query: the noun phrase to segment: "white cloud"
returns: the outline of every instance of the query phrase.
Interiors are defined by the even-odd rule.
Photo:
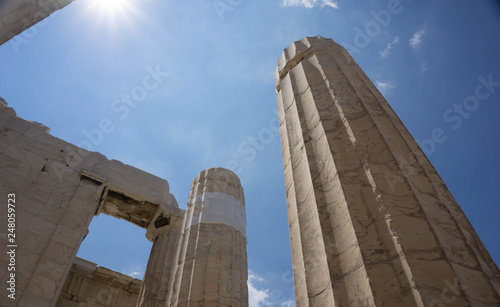
[[[249,269],[248,276],[248,281],[249,307],[277,306],[282,307],[295,307],[295,301],[289,297],[283,297],[282,293],[278,290],[271,291],[270,289],[260,289],[254,284],[259,282],[263,282],[267,281],[250,270]],[[276,293],[280,293],[277,296]]]
[[[327,6],[338,9],[338,3],[331,0],[283,0],[282,6],[302,6],[308,8],[313,8],[313,7],[318,5],[321,7]]]
[[[384,50],[380,51],[380,56],[381,58],[385,58],[389,55],[390,51],[393,47],[399,43],[399,36],[396,36],[392,42],[388,43],[387,47]]]
[[[416,48],[420,45],[422,44],[422,37],[425,33],[424,29],[413,34],[412,38],[409,41],[409,43],[412,48]]]
[[[135,272],[128,274],[128,276],[133,277],[135,277],[140,275],[142,274],[138,272]]]
[[[269,297],[269,289],[265,289],[261,290],[257,289],[253,284],[253,280],[259,281],[263,281],[263,279],[255,274],[251,271],[249,271],[248,281],[247,282],[248,286],[249,302],[249,307],[260,307],[264,305],[268,305],[269,303],[268,299]]]
[[[377,87],[380,91],[383,94],[387,93],[388,90],[393,89],[396,87],[392,82],[383,82],[375,81],[375,83]]]
[[[295,301],[291,300],[287,300],[289,301],[285,301],[280,304],[280,307],[295,307]]]
[[[330,7],[338,9],[338,7],[337,3],[330,0],[322,0],[321,8],[322,7],[326,6],[330,6]]]
[[[421,74],[428,70],[427,66],[428,65],[424,62],[420,64],[419,69],[419,73]]]
[[[144,267],[142,263],[138,263],[134,264],[128,263],[119,270],[117,271],[123,274],[134,278],[141,279],[144,277],[144,273],[145,271]]]

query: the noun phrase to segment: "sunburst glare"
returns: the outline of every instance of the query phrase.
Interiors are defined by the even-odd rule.
[[[98,18],[107,19],[113,19],[111,20],[122,18],[127,19],[131,17],[130,14],[136,14],[137,12],[135,5],[136,0],[88,0],[89,4],[89,9],[97,14]]]

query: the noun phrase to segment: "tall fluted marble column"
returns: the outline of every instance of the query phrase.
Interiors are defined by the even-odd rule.
[[[244,195],[239,179],[232,171],[221,168],[212,168],[201,172],[192,183],[187,209],[184,220],[183,231],[179,251],[173,295],[172,306],[248,306],[246,236],[246,220]]]
[[[298,306],[452,306],[498,306],[500,302],[500,272],[471,225],[437,173],[400,120],[376,88],[344,48],[332,41],[318,36],[305,38],[292,44],[280,57],[275,75],[285,176],[296,302]]]

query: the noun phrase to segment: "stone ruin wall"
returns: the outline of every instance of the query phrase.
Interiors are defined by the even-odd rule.
[[[61,292],[55,307],[62,307],[103,306],[114,307],[135,307],[138,299],[142,281],[123,274],[118,273],[102,267],[98,267],[95,263],[76,257]]]
[[[101,154],[84,150],[50,135],[47,127],[17,117],[13,109],[0,104],[0,195],[16,194],[16,222],[17,266],[16,300],[19,306],[53,306],[60,294],[65,278],[69,271],[81,242],[86,234],[92,217],[99,211],[108,212],[142,227],[149,225],[161,204],[166,211],[178,215],[184,212],[177,208],[176,199],[170,194],[167,181],[114,160],[109,160]],[[6,246],[2,244],[0,262],[0,267],[3,284],[7,284],[8,277],[7,270]],[[7,227],[7,210],[1,210],[0,226],[3,232]],[[0,306],[10,304],[3,288],[0,297]],[[124,206],[124,200],[130,202],[134,206]]]
[[[204,171],[194,180],[187,212],[179,209],[174,196],[170,194],[167,181],[115,160],[109,160],[101,154],[84,150],[50,135],[48,127],[19,118],[4,101],[0,101],[0,195],[15,194],[16,204],[15,255],[16,253],[16,301],[9,299],[5,286],[0,291],[0,306],[83,306],[130,306],[181,306],[210,304],[247,306],[248,302],[244,196],[240,182],[235,174],[226,169],[214,168]],[[146,237],[154,243],[143,282],[75,257],[93,217],[101,212],[127,221],[146,229]],[[6,285],[9,279],[7,246],[3,243],[0,248],[0,273],[2,284]],[[0,210],[0,228],[6,243],[7,210]]]

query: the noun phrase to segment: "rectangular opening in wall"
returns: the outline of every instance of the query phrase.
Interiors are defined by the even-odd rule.
[[[151,250],[152,244],[145,236],[146,230],[131,223],[105,214],[94,217],[89,227],[89,231],[82,243],[63,287],[57,306],[66,306],[71,301],[83,302],[89,305],[131,307],[136,305],[140,289]]]

